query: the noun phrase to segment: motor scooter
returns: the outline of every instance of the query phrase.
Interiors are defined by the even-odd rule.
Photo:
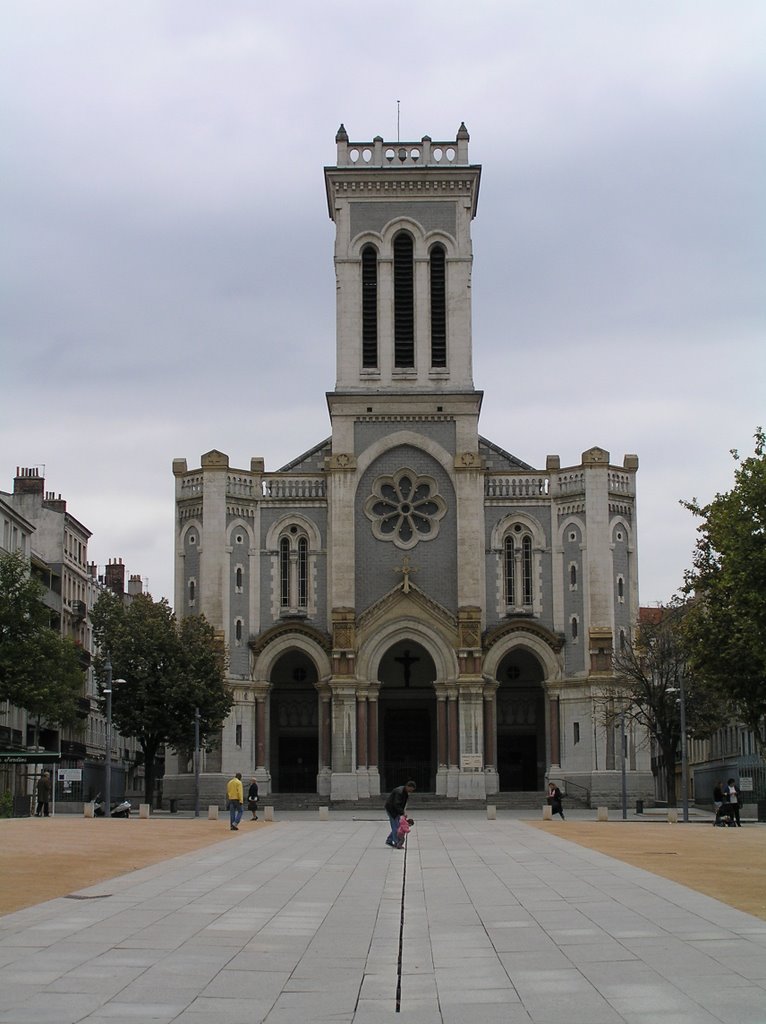
[[[112,804],[110,817],[116,817],[129,818],[132,806],[129,800],[126,799],[120,802]],[[94,817],[101,817],[105,816],[105,807],[102,795],[99,792],[93,800]]]

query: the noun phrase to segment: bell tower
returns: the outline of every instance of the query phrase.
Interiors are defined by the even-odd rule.
[[[473,392],[471,333],[471,221],[476,215],[481,168],[468,162],[468,130],[462,123],[453,142],[433,142],[427,135],[418,142],[386,143],[380,136],[367,143],[351,143],[343,124],[336,135],[337,164],[324,169],[329,213],[336,226],[335,261],[337,288],[337,361],[335,394],[437,394]],[[331,410],[338,404],[330,395]]]

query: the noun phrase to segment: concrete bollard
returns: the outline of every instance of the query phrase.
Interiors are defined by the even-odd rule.
[[[609,821],[609,816],[608,807],[602,806],[597,807],[597,821]]]
[[[144,819],[148,819],[150,816],[151,808],[150,804],[146,803],[139,803],[139,818]]]
[[[94,802],[86,802],[83,807],[83,811],[84,817],[89,818],[94,818]]]
[[[497,816],[497,812],[496,805],[490,805],[488,804],[486,808],[487,818],[489,820],[496,820]]]
[[[208,805],[208,820],[218,820],[219,816],[219,805]]]
[[[269,821],[274,821],[274,809],[273,805],[266,805],[264,808],[264,820]]]
[[[552,820],[552,807],[549,805],[542,805],[542,819],[546,821]]]
[[[668,823],[678,824],[678,809],[672,808],[667,810],[667,819]]]
[[[319,806],[319,821],[325,821],[329,820],[329,806]]]

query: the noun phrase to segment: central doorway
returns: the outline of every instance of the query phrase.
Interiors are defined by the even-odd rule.
[[[496,697],[497,705],[497,757],[498,783],[500,791],[541,791],[544,787],[546,759],[545,711],[542,667],[533,653],[521,648],[516,648],[505,656],[498,667],[497,677],[499,684]]]
[[[405,640],[394,644],[382,658],[378,672],[381,685],[379,697],[379,762],[381,777],[381,789],[387,792],[411,779],[416,783],[418,792],[434,792],[436,773],[436,704],[434,686],[436,672],[433,659],[420,644]]]
[[[271,677],[272,688],[270,699],[270,769],[273,793],[315,793],[317,789],[319,751],[317,677],[316,667],[302,651],[291,651],[283,655],[275,664]]]

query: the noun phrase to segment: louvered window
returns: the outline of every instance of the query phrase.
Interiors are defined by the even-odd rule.
[[[362,360],[364,368],[375,368],[378,364],[378,324],[377,303],[378,281],[377,252],[373,246],[367,245],[362,252]]]
[[[523,575],[523,600],[525,605],[531,605],[533,601],[533,585],[532,562],[532,542],[530,536],[524,536],[522,543]]]
[[[515,606],[515,556],[513,540],[511,537],[506,537],[504,544],[504,570],[505,592],[505,602],[507,606]]]
[[[414,268],[412,239],[406,232],[400,232],[395,238],[393,243],[394,265],[394,367],[405,368],[414,366]]]
[[[446,260],[444,248],[440,245],[434,245],[430,253],[430,288],[431,310],[431,366],[436,367],[446,367],[447,363],[446,354]]]

